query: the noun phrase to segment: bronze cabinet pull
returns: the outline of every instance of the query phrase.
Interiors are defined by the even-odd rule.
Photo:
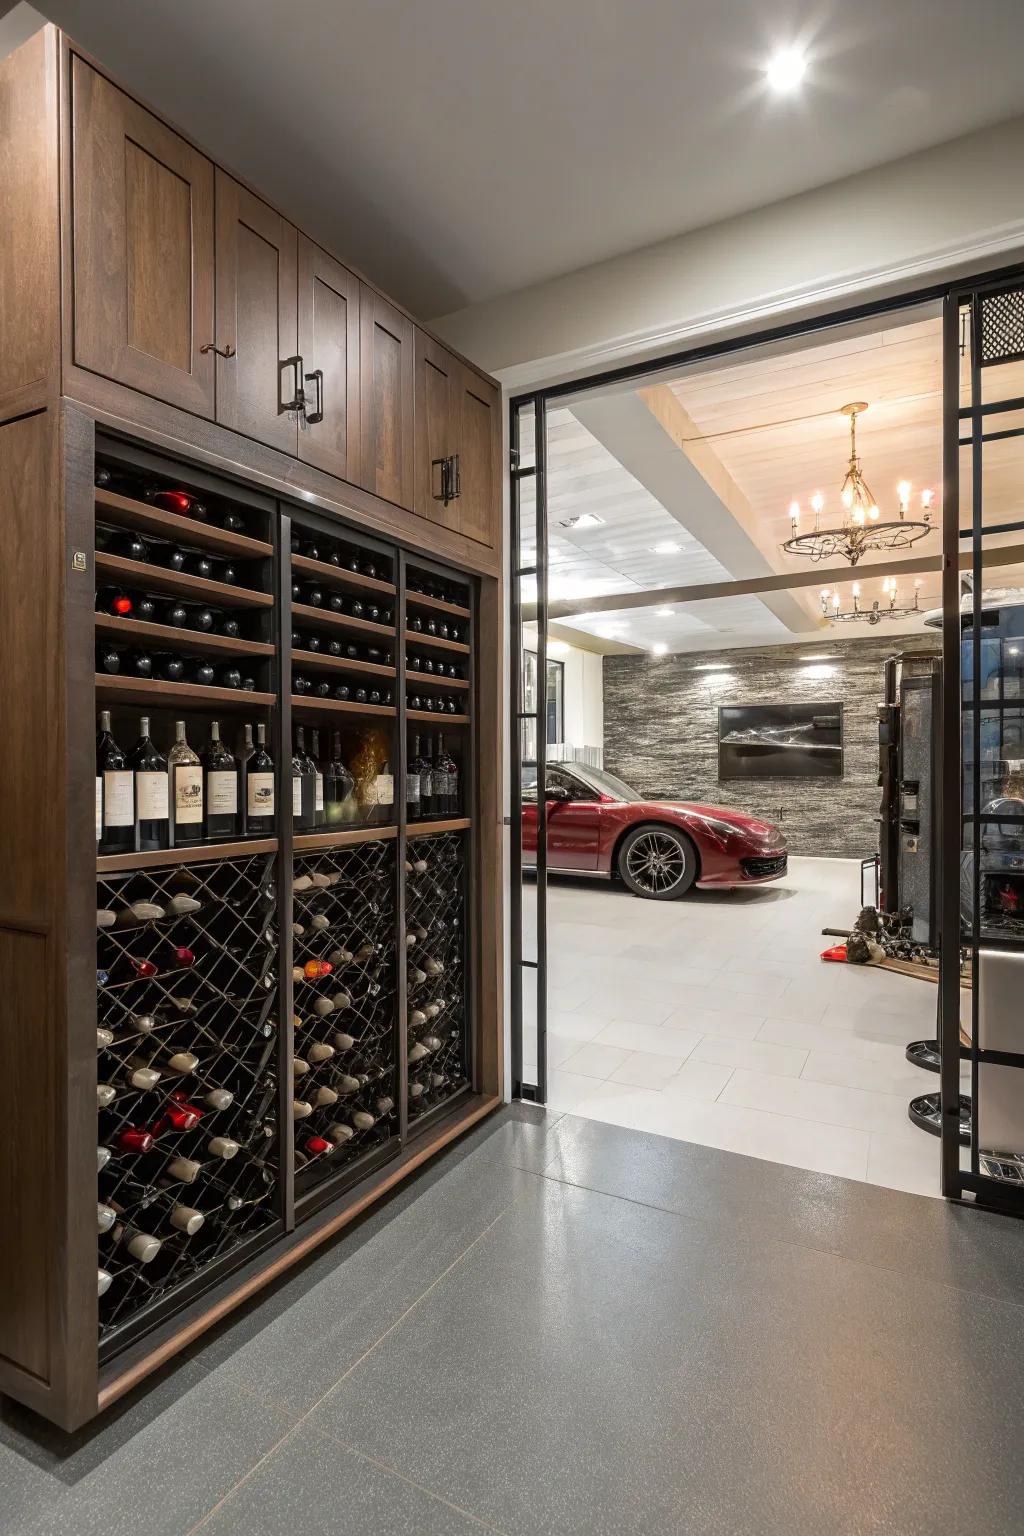
[[[227,359],[233,358],[236,355],[235,348],[230,344],[224,348],[219,347],[212,341],[200,346],[199,350],[201,354],[206,354],[212,352],[221,357]]]

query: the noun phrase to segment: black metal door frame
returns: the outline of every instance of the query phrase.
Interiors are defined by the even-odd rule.
[[[664,374],[745,351],[932,302],[943,304],[943,676],[938,829],[940,952],[940,1038],[943,1047],[940,1086],[943,1105],[942,1192],[955,1199],[977,1186],[980,1176],[959,1174],[959,854],[961,837],[960,778],[959,472],[959,431],[965,415],[977,428],[980,449],[982,410],[962,412],[959,407],[959,311],[965,300],[1024,281],[1024,266],[1016,264],[952,283],[946,281],[896,296],[868,301],[810,319],[799,320],[566,381],[509,399],[511,502],[510,556],[511,688],[510,706],[511,868],[511,1031],[513,1096],[544,1103],[547,1085],[546,1048],[546,825],[542,812],[546,731],[538,721],[537,932],[536,962],[524,961],[522,951],[521,657],[518,652],[521,629],[520,578],[536,576],[539,674],[546,677],[547,577],[546,408],[550,402]],[[523,1082],[522,970],[537,971],[537,1083]],[[519,568],[520,485],[530,477],[535,481],[536,563],[532,569]],[[520,415],[533,409],[534,465],[521,467]],[[980,528],[980,475],[975,475],[973,528]],[[953,945],[942,944],[941,934],[956,933]],[[1024,1213],[1024,1192],[1006,1192],[1019,1198]],[[994,1181],[982,1179],[989,1192]],[[980,549],[974,563],[981,566]]]

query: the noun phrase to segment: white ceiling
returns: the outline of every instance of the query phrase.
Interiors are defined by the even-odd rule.
[[[1013,0],[861,0],[642,0],[344,0],[216,0],[215,4],[157,0],[44,0],[41,8],[119,75],[307,227],[425,317],[434,316],[786,197],[1024,111],[1024,3]],[[812,63],[799,99],[768,98],[760,70],[772,48],[803,39]]]

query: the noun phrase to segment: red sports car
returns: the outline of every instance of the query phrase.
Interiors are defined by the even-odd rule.
[[[786,841],[777,827],[740,811],[689,802],[646,800],[611,773],[576,763],[558,763],[546,768],[547,870],[621,879],[634,894],[651,899],[671,899],[682,895],[692,887],[738,886],[777,880],[787,873]],[[523,764],[522,855],[524,865],[535,864],[537,839],[537,765]]]

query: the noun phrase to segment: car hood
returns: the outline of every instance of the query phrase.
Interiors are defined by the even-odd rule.
[[[645,806],[672,815],[690,816],[726,825],[733,831],[758,843],[779,847],[785,846],[785,839],[777,826],[747,813],[731,808],[702,803],[677,800],[644,801]]]

